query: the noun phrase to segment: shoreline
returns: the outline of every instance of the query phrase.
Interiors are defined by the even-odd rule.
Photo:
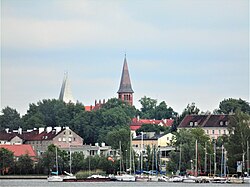
[[[45,175],[0,175],[0,180],[3,179],[47,179],[47,176]]]

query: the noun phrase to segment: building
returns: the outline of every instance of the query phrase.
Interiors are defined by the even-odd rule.
[[[11,132],[7,130],[3,131],[0,132],[1,138],[1,144],[10,144],[14,145],[19,144],[30,144],[34,149],[37,153],[38,157],[39,156],[44,153],[49,145],[53,144],[59,147],[60,148],[68,148],[72,145],[73,146],[82,146],[83,144],[83,139],[68,127],[57,127],[51,128],[53,127],[48,127],[46,128],[42,128],[24,131],[23,132],[21,128],[20,127],[18,131],[13,131]]]
[[[59,98],[59,100],[64,101],[66,103],[75,103],[74,99],[73,98],[71,89],[70,84],[68,78],[68,76],[67,71],[64,76],[64,77],[60,93]]]
[[[133,91],[130,79],[128,67],[126,57],[126,53],[125,55],[124,62],[123,66],[121,79],[120,84],[120,85],[119,89],[117,93],[118,93],[118,98],[122,100],[123,101],[128,102],[132,107],[133,103],[133,95],[134,91]]]
[[[2,148],[4,148],[12,152],[13,152],[14,156],[14,159],[17,161],[18,160],[20,156],[28,154],[26,155],[30,156],[34,161],[36,158],[36,154],[34,150],[31,145],[23,145],[25,144],[19,145],[11,145],[1,144],[0,146],[0,150]]]
[[[143,124],[149,124],[162,126],[167,127],[171,127],[174,121],[173,119],[164,119],[160,120],[150,119],[140,119],[138,116],[137,118],[133,118],[131,123],[130,125],[131,135],[132,133],[133,137],[136,137],[136,130],[140,128]]]
[[[155,134],[155,132],[145,132],[140,135],[132,139],[132,146],[136,154],[139,155],[140,155],[142,151],[143,154],[145,158],[146,154],[146,150],[148,146],[152,149],[155,148],[160,152],[162,162],[163,161],[168,161],[169,157],[169,152],[176,149],[172,146],[173,141],[175,141],[175,135],[171,134],[173,133],[163,134]]]
[[[222,114],[224,115],[187,115],[182,121],[178,127],[178,130],[183,129],[202,128],[206,134],[211,138],[209,139],[216,139],[221,136],[229,134],[228,127],[230,119],[230,115],[226,115]]]

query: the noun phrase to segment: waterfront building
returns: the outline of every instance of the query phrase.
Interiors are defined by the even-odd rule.
[[[209,114],[211,115],[189,115],[185,116],[178,127],[178,130],[182,129],[186,129],[199,128],[203,129],[206,135],[207,134],[210,138],[211,139],[216,139],[221,136],[223,135],[227,135],[229,134],[228,127],[230,121],[230,117],[231,115],[222,114],[218,115],[213,115]]]

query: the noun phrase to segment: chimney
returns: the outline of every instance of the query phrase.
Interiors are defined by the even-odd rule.
[[[39,134],[41,134],[44,130],[44,128],[42,127],[40,128],[39,129]]]
[[[47,134],[48,133],[52,131],[52,127],[47,127],[46,130]]]
[[[5,129],[6,133],[9,133],[9,128],[7,128]]]
[[[105,143],[103,141],[101,144],[102,147],[105,147]]]
[[[140,121],[140,118],[138,114],[137,119],[137,121]]]
[[[19,127],[18,130],[18,134],[22,134],[22,128]]]
[[[59,127],[55,127],[56,133],[57,135],[61,130],[63,128]]]

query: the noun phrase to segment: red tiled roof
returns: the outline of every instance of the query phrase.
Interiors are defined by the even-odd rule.
[[[8,149],[8,150],[13,152],[15,157],[21,157],[19,156],[27,154],[31,157],[35,157],[36,155],[36,154],[31,145],[27,144],[15,145],[8,145],[2,144],[1,146],[0,144],[0,148],[3,148]]]
[[[173,119],[164,119],[160,120],[150,119],[141,119],[133,118],[131,123],[130,126],[130,130],[136,130],[140,128],[143,124],[147,124],[158,125],[161,123],[164,125],[162,126],[168,127],[172,126],[172,125],[174,121]]]

